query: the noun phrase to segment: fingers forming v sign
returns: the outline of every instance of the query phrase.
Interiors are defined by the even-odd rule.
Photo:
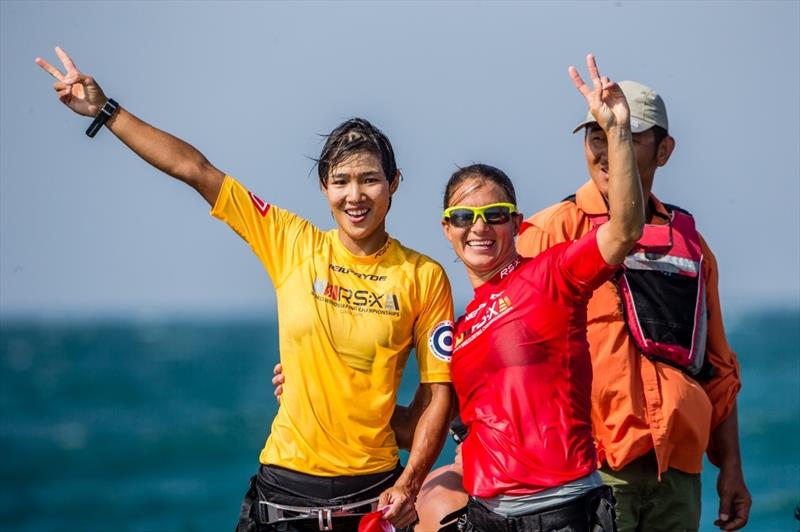
[[[75,112],[85,116],[95,116],[106,101],[106,97],[100,88],[92,78],[81,73],[67,53],[59,47],[55,47],[55,52],[67,73],[64,73],[40,57],[35,58],[35,63],[57,80],[53,86],[58,94],[59,100]]]
[[[602,128],[606,131],[613,127],[629,126],[629,109],[625,97],[617,83],[604,76],[600,75],[595,58],[592,54],[588,54],[586,58],[587,67],[593,88],[589,88],[573,65],[568,68],[569,75],[578,91],[583,95],[592,114]]]

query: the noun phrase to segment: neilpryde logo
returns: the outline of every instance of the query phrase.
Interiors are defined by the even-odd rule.
[[[451,361],[453,346],[453,321],[446,320],[441,322],[436,325],[430,334],[428,341],[431,351],[436,358],[448,363]]]

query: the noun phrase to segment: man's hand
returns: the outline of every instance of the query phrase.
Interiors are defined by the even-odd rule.
[[[593,85],[593,90],[587,86],[574,66],[569,67],[568,72],[576,88],[585,98],[590,111],[601,128],[606,132],[615,127],[629,127],[630,115],[628,104],[623,92],[616,82],[612,81],[606,76],[600,76],[593,54],[588,54],[586,60],[589,75]]]
[[[97,115],[107,99],[100,87],[93,78],[80,72],[68,54],[59,47],[55,47],[55,51],[66,71],[66,75],[39,56],[34,61],[57,80],[53,86],[58,94],[59,100],[75,112],[82,115],[93,117]]]
[[[720,498],[719,511],[719,519],[713,523],[722,530],[729,531],[737,530],[745,526],[748,521],[752,502],[751,496],[745,484],[741,467],[721,468],[717,481],[717,490]]]
[[[285,381],[285,378],[282,373],[282,366],[279,362],[274,366],[273,373],[273,377],[271,381],[274,387],[274,395],[278,403],[280,404],[280,397],[283,392],[283,385]]]
[[[719,517],[714,524],[724,531],[738,530],[748,522],[752,499],[744,481],[739,444],[738,425],[738,409],[735,404],[730,413],[712,432],[707,453],[711,463],[718,467],[720,472],[717,481],[717,490],[720,498],[719,511]]]
[[[418,519],[415,507],[415,497],[411,495],[407,489],[399,484],[396,484],[379,495],[378,508],[383,509],[383,519],[388,521],[397,528],[401,528],[408,527],[417,522]]]

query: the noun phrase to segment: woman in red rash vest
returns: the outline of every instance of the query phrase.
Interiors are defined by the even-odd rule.
[[[451,375],[458,397],[461,418],[469,430],[461,448],[464,487],[469,497],[462,529],[483,531],[598,530],[610,531],[615,529],[610,488],[603,486],[596,471],[596,458],[591,434],[590,405],[592,370],[586,335],[586,305],[593,290],[609,279],[642,233],[644,215],[640,184],[631,137],[628,103],[617,84],[599,74],[593,55],[586,57],[593,88],[587,87],[573,66],[570,75],[608,139],[609,221],[578,240],[558,245],[531,259],[517,255],[514,240],[523,217],[517,210],[513,183],[500,169],[478,163],[455,171],[446,186],[442,229],[465,267],[475,293],[455,327]]]

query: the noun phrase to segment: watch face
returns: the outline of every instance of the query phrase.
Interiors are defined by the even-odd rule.
[[[106,102],[101,110],[105,115],[106,113],[109,117],[117,110],[118,106],[116,101],[110,98]]]
[[[119,105],[115,100],[108,98],[107,100],[94,119],[86,131],[88,136],[93,138],[96,134],[113,114],[118,109]]]

